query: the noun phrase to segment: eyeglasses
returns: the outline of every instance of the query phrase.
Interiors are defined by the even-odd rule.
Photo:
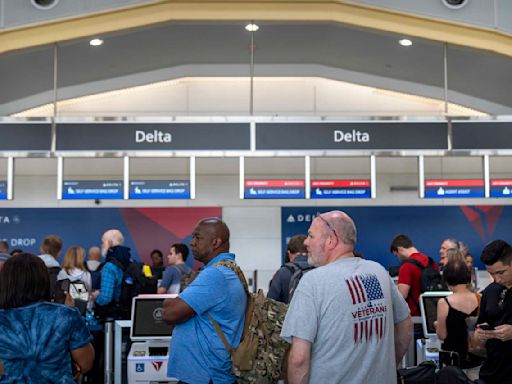
[[[322,220],[322,222],[324,222],[330,230],[334,233],[335,237],[339,238],[336,231],[335,230],[332,226],[326,219],[321,216],[321,213],[318,212],[316,216],[316,218],[318,218]]]

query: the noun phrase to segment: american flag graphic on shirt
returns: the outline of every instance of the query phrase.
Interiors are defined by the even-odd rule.
[[[371,341],[373,339],[380,341],[384,336],[386,324],[386,308],[385,303],[380,302],[385,298],[379,281],[376,275],[372,274],[366,275],[358,275],[344,280],[347,286],[352,300],[352,304],[358,308],[352,312],[354,323],[354,344]],[[379,301],[376,303],[372,302]]]

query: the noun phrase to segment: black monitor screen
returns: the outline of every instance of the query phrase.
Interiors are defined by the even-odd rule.
[[[173,326],[168,324],[163,321],[163,306],[164,298],[138,298],[134,300],[134,307],[132,321],[133,321],[131,339],[169,339],[171,338]]]
[[[436,330],[434,326],[434,321],[438,320],[437,319],[437,303],[442,298],[438,296],[436,297],[425,297],[423,298],[425,313],[426,326],[427,330],[427,334],[436,334]]]
[[[440,291],[438,292],[427,292],[420,295],[421,307],[421,312],[423,328],[424,333],[426,337],[436,336],[436,330],[433,323],[437,320],[437,305],[439,300],[444,298],[450,295],[452,293],[449,291]]]

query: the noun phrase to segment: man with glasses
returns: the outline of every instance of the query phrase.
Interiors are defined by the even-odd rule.
[[[440,263],[443,268],[447,263],[448,261],[446,254],[446,252],[450,249],[454,249],[458,250],[459,248],[459,243],[456,239],[452,238],[446,238],[442,243],[440,247],[439,254],[440,252]]]
[[[356,241],[356,228],[351,218],[342,211],[331,211],[317,216],[310,226],[305,244],[309,251],[309,263],[318,267],[302,278],[291,301],[280,336],[292,344],[288,364],[288,383],[387,383],[396,382],[396,366],[405,353],[412,335],[412,322],[407,305],[384,268],[377,263],[353,256],[353,251]]]
[[[487,245],[482,252],[481,260],[486,266],[488,271],[495,281],[483,291],[481,302],[480,313],[473,339],[473,343],[486,348],[487,356],[480,370],[480,383],[490,384],[499,383],[512,383],[512,366],[510,358],[512,354],[512,247],[503,240],[495,240]]]

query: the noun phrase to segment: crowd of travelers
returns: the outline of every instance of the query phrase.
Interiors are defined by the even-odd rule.
[[[512,365],[508,361],[512,351],[512,247],[503,240],[495,240],[485,246],[480,259],[485,265],[492,281],[482,292],[478,292],[473,258],[467,246],[456,239],[448,238],[441,243],[439,262],[418,250],[409,236],[401,234],[392,239],[389,251],[401,261],[396,282],[379,263],[366,259],[356,252],[357,232],[354,221],[343,211],[331,211],[315,216],[307,233],[293,236],[288,243],[286,262],[273,276],[265,301],[282,303],[286,309],[284,320],[279,326],[280,338],[289,344],[289,352],[280,357],[284,367],[281,379],[289,383],[397,383],[397,370],[413,338],[423,337],[422,330],[413,326],[412,316],[420,316],[419,296],[427,290],[449,290],[452,294],[438,301],[435,326],[443,352],[449,352],[450,360],[443,363],[457,366],[468,381],[481,384],[512,383]],[[189,246],[180,243],[172,244],[165,259],[162,251],[155,249],[150,253],[151,265],[135,262],[121,232],[116,229],[106,230],[101,239],[101,246],[86,250],[79,246],[69,246],[61,259],[63,242],[56,234],[44,238],[37,256],[19,249],[10,252],[7,242],[0,240],[0,383],[46,383],[103,382],[102,359],[103,344],[102,323],[110,319],[129,318],[129,311],[122,306],[128,278],[149,284],[140,293],[178,294],[164,301],[163,319],[174,326],[172,335],[167,375],[178,379],[181,384],[233,383],[237,381],[239,364],[234,358],[238,345],[248,346],[247,331],[253,326],[251,314],[257,306],[230,248],[230,232],[226,223],[218,218],[205,218],[195,226]],[[188,265],[189,248],[195,260],[203,264],[198,273]],[[250,353],[257,353],[259,346],[256,340]]]

